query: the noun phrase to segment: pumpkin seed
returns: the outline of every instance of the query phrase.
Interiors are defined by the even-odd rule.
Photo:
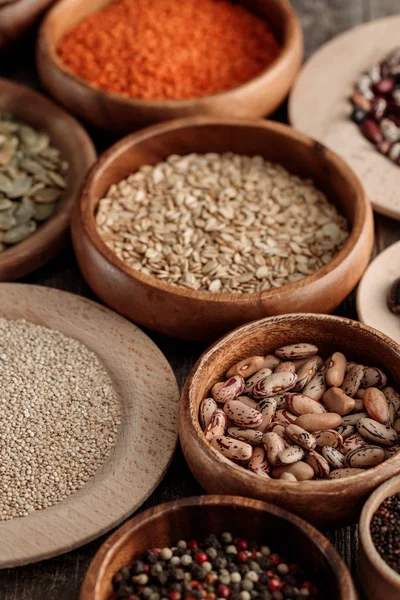
[[[0,212],[2,212],[8,210],[13,207],[13,203],[8,199],[6,198],[1,198],[0,201]]]
[[[15,217],[13,216],[12,212],[8,211],[2,211],[4,212],[0,212],[0,230],[5,231],[7,231],[13,227],[17,224]]]
[[[57,205],[58,204],[55,203],[51,204],[37,204],[35,210],[35,212],[34,216],[35,220],[40,222],[48,219],[55,214],[57,206]]]
[[[31,235],[35,231],[37,226],[34,221],[27,221],[29,222],[18,225],[8,230],[4,237],[4,242],[11,245],[18,243],[22,241]]]
[[[12,183],[12,189],[8,193],[8,197],[13,199],[14,198],[19,198],[25,195],[25,194],[30,188],[33,180],[29,177],[23,175],[16,178]]]
[[[40,204],[44,204],[53,203],[58,200],[61,194],[61,190],[54,188],[45,188],[36,193],[34,197],[34,201]]]
[[[13,186],[12,180],[4,174],[0,173],[0,190],[8,195],[11,190],[12,190]]]
[[[24,198],[15,211],[14,214],[18,224],[26,223],[36,215],[36,205],[32,200],[28,198]]]

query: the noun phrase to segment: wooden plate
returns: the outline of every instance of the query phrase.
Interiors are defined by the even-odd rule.
[[[55,257],[67,241],[71,212],[88,169],[96,159],[96,152],[91,140],[86,132],[76,120],[50,100],[22,85],[0,78],[0,112],[10,112],[16,118],[36,128],[45,130],[49,133],[52,144],[59,149],[70,165],[67,174],[67,187],[59,202],[56,214],[37,229],[35,233],[24,241],[9,248],[0,254],[0,281],[8,281],[20,278]]]
[[[396,242],[379,255],[375,259],[369,266],[360,283],[357,294],[357,310],[359,318],[362,322],[384,333],[400,344],[400,316],[397,316],[388,309],[386,301],[388,291],[395,278],[400,277],[400,242]]]
[[[0,284],[0,316],[12,319],[24,318],[33,323],[50,327],[79,340],[96,353],[108,370],[119,396],[123,411],[122,423],[114,453],[93,479],[76,494],[48,509],[35,512],[28,516],[0,523],[0,568],[11,567],[37,561],[67,552],[96,538],[120,523],[143,503],[162,479],[173,456],[178,434],[178,407],[179,393],[176,381],[168,362],[152,341],[137,327],[118,315],[100,305],[76,295],[45,287],[17,284]]]
[[[302,70],[292,91],[289,103],[289,114],[292,125],[323,143],[342,156],[355,171],[363,183],[375,210],[393,218],[400,219],[400,168],[375,150],[371,143],[364,138],[355,124],[349,118],[351,107],[348,98],[359,75],[375,63],[381,60],[395,47],[399,45],[400,16],[393,16],[359,26],[333,39],[312,56]]]
[[[3,4],[0,3],[0,47],[5,46],[22,36],[34,23],[38,19],[40,15],[54,0],[10,0],[8,3],[7,1]]]

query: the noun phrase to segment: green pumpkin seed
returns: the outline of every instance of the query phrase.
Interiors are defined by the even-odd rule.
[[[13,204],[9,199],[5,198],[0,198],[0,212],[2,212],[10,209],[13,208]]]
[[[9,198],[19,198],[25,195],[31,187],[32,183],[32,179],[29,177],[23,175],[16,178],[12,183],[12,189],[8,194]]]
[[[5,243],[12,245],[18,243],[22,241],[31,235],[35,232],[37,226],[34,221],[29,221],[29,222],[18,225],[7,231],[3,238]]]
[[[30,220],[35,217],[36,211],[36,206],[34,202],[29,198],[24,198],[15,211],[14,216],[18,224],[26,223]]]
[[[34,201],[40,204],[54,203],[60,196],[62,192],[58,189],[54,188],[46,188],[36,193],[34,197]]]
[[[36,206],[35,213],[34,217],[36,221],[44,221],[48,219],[53,216],[56,211],[57,206],[56,202],[52,204],[37,204]]]
[[[11,191],[13,186],[12,181],[11,179],[2,173],[0,173],[0,191],[5,192],[3,193],[7,194]]]
[[[29,196],[33,196],[39,191],[45,188],[45,184],[41,182],[34,184],[25,195],[26,197]]]
[[[16,219],[10,211],[2,211],[4,212],[0,212],[0,230],[5,231],[7,231],[14,227],[17,223]]]
[[[58,173],[54,171],[48,171],[48,176],[52,183],[53,183],[64,190],[67,186],[66,180]]]
[[[32,159],[28,158],[23,158],[20,162],[20,167],[27,171],[27,172],[37,176],[37,175],[41,175],[46,173],[43,167],[36,161]]]

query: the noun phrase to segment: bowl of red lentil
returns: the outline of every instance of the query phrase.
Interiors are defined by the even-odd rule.
[[[363,584],[364,589],[370,600],[397,600],[400,595],[399,552],[400,502],[400,476],[398,475],[381,485],[369,498],[362,511],[359,526],[360,533],[359,566],[360,578]]]
[[[88,175],[72,225],[73,242],[82,274],[99,297],[114,309],[144,326],[171,336],[194,340],[214,340],[236,326],[265,316],[290,312],[332,312],[354,287],[368,263],[373,239],[372,211],[359,180],[338,156],[288,126],[261,120],[229,120],[196,117],[155,125],[125,138],[104,153]]]
[[[139,514],[119,528],[100,548],[88,569],[80,593],[80,600],[115,600],[119,598],[166,598],[170,600],[197,599],[213,600],[220,598],[235,600],[250,600],[255,597],[264,600],[284,599],[299,600],[357,600],[357,594],[348,569],[328,539],[306,522],[287,511],[263,502],[240,497],[215,495],[186,498],[157,506]]]
[[[141,126],[180,117],[205,114],[214,116],[259,117],[270,114],[285,98],[301,64],[303,47],[301,27],[289,0],[262,0],[236,3],[230,0],[189,0],[173,2],[166,0],[147,1],[143,0],[61,0],[49,11],[41,26],[37,47],[37,66],[42,83],[55,98],[72,112],[102,128],[119,133],[128,133]]]

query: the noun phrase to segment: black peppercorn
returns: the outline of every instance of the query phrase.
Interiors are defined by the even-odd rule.
[[[360,124],[365,120],[367,116],[367,112],[360,108],[356,106],[352,109],[351,118],[356,124]]]

